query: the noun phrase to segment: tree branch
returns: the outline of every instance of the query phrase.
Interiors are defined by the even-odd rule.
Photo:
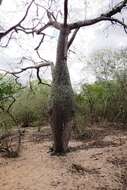
[[[27,8],[25,14],[21,20],[16,24],[8,29],[8,30],[4,32],[0,32],[0,39],[7,35],[8,34],[12,31],[14,30],[17,31],[16,28],[19,27],[20,27],[21,23],[24,21],[28,14],[30,8],[34,1],[35,0],[32,0],[28,7]]]
[[[68,12],[68,0],[64,0],[64,26],[68,25],[67,24]]]
[[[16,75],[20,74],[23,73],[23,72],[29,70],[34,69],[38,72],[36,72],[37,78],[39,82],[39,84],[44,84],[50,87],[51,87],[51,85],[46,83],[42,82],[41,78],[39,74],[40,70],[40,68],[44,67],[51,66],[51,70],[52,72],[52,67],[53,63],[49,61],[43,59],[42,62],[44,63],[32,66],[27,66],[29,67],[22,68],[18,71],[12,72],[1,69],[0,70],[6,73],[7,74],[13,75],[16,79],[16,82],[19,78],[20,77]],[[27,59],[27,60],[32,61],[32,60]]]
[[[42,27],[36,31],[36,34],[42,34],[40,33],[46,29],[51,26],[59,30],[61,29],[62,25],[63,24],[56,22],[58,21],[50,21]]]
[[[39,52],[39,49],[37,49],[36,52],[38,56],[42,61],[43,62],[50,63],[51,69],[51,73],[53,78],[54,68],[54,63],[46,60],[43,58],[41,56]]]
[[[54,14],[48,11],[47,12],[47,16],[49,20],[50,21],[38,30],[37,29],[36,33],[39,34],[46,29],[51,26],[52,26],[57,29],[60,30],[62,26],[62,24],[58,22],[57,21],[54,15],[52,15]]]
[[[75,29],[68,43],[67,48],[68,49],[69,49],[75,38],[79,30],[79,28],[78,28],[76,29]]]
[[[39,83],[39,84],[43,84],[48,86],[51,87],[51,85],[47,83],[44,82],[43,83],[39,74],[40,70],[40,68],[37,68],[37,76]]]
[[[4,48],[8,47],[10,40],[11,40],[14,33],[14,32],[13,30],[10,34],[10,35],[5,45],[0,45],[0,47]],[[14,38],[13,37],[13,39],[14,39]]]
[[[88,26],[93,25],[102,21],[112,21],[110,22],[114,23],[112,22],[117,23],[121,25],[125,28],[127,28],[127,25],[123,22],[115,18],[111,17],[99,16],[101,17],[98,17],[94,19],[86,20],[77,22],[70,24],[69,23],[69,28],[70,30],[83,27],[86,26]]]
[[[42,27],[36,31],[36,34],[39,34],[46,29],[52,25],[49,21],[47,24],[46,24]]]
[[[117,14],[117,13],[121,12],[123,8],[127,6],[127,0],[126,0],[122,1],[122,2],[118,4],[106,13],[102,14],[100,14],[102,15],[93,19],[85,20],[72,23],[68,25],[69,29],[72,29],[70,30],[86,26],[89,26],[97,23],[103,21],[109,21],[113,22],[118,23],[124,27],[125,28],[127,28],[127,25],[123,22],[122,21],[112,17],[112,16]]]
[[[116,5],[116,6],[111,9],[113,10],[111,10],[106,13],[101,15],[101,16],[110,17],[116,14],[121,12],[124,7],[126,6],[127,2],[127,0],[123,0],[125,1],[122,1]]]
[[[45,34],[43,32],[42,37],[39,43],[34,50],[38,50],[43,42],[44,40]]]
[[[51,63],[42,63],[44,64],[39,64],[34,66],[30,66],[23,68],[21,68],[21,70],[13,72],[6,71],[4,70],[0,70],[3,71],[9,74],[16,75],[28,70],[34,69],[38,69],[42,67],[49,66],[50,66]]]

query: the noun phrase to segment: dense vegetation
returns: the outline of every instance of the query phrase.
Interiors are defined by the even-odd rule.
[[[109,122],[119,122],[126,123],[127,121],[127,95],[126,97],[127,91],[127,52],[126,48],[121,50],[114,51],[108,50],[101,50],[96,52],[91,56],[87,62],[93,69],[96,77],[96,81],[92,84],[83,84],[80,92],[77,96],[76,94],[77,108],[77,114],[76,121],[80,124],[80,128],[81,128],[89,123],[106,121]]]
[[[0,81],[1,85],[0,92],[0,120],[0,125],[1,133],[6,132],[8,132],[12,127],[23,126],[21,127],[36,126],[34,125],[39,126],[44,124],[48,122],[48,97],[50,93],[48,92],[50,91],[49,87],[40,85],[35,81],[32,82],[32,87],[28,86],[26,87],[22,87],[18,85],[12,77],[2,77],[1,75]]]
[[[104,121],[111,122],[118,122],[127,123],[127,67],[126,62],[127,57],[126,50],[120,50],[116,52],[111,51],[107,50],[102,50],[93,54],[88,62],[90,66],[94,69],[96,77],[96,81],[92,84],[83,84],[81,88],[80,93],[75,93],[76,107],[75,122],[75,126],[79,129],[84,130],[86,125],[89,123],[100,122]],[[50,87],[42,85],[38,85],[38,81],[33,81],[31,86],[24,88],[18,85],[12,77],[5,77],[1,74],[0,83],[0,126],[1,132],[6,131],[12,127],[18,125],[24,127],[33,126],[37,126],[37,127],[48,124],[48,107],[51,105],[48,105],[48,101],[50,94]]]

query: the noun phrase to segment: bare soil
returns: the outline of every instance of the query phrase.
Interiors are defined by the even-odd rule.
[[[94,128],[93,133],[97,135],[91,135],[91,138],[86,136],[82,140],[71,140],[70,145],[71,146],[70,151],[67,155],[63,156],[50,156],[48,150],[51,145],[50,134],[49,129],[50,128],[46,127],[42,130],[41,135],[38,133],[33,133],[32,129],[27,129],[22,145],[22,150],[20,154],[20,157],[11,159],[7,158],[0,157],[0,190],[127,190],[127,131],[118,129],[106,128]],[[88,128],[87,132],[90,130]]]

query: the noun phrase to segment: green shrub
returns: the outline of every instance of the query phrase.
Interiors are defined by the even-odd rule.
[[[50,91],[49,87],[46,87],[42,85],[38,85],[37,83],[33,82],[32,90],[31,92],[30,88],[25,88],[27,89],[22,90],[17,98],[17,100],[13,108],[13,114],[15,117],[18,123],[23,125],[24,126],[28,126],[32,124],[33,123],[37,123],[39,126],[48,122],[48,98]]]

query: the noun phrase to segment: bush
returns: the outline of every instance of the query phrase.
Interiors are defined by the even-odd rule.
[[[31,92],[30,88],[25,88],[27,89],[22,90],[17,98],[17,100],[13,108],[13,114],[15,117],[18,123],[25,127],[29,126],[33,123],[35,122],[36,124],[41,125],[47,123],[48,119],[48,102],[49,90],[50,92],[49,87],[41,86],[43,85],[38,85],[37,83],[33,83],[32,91]]]

